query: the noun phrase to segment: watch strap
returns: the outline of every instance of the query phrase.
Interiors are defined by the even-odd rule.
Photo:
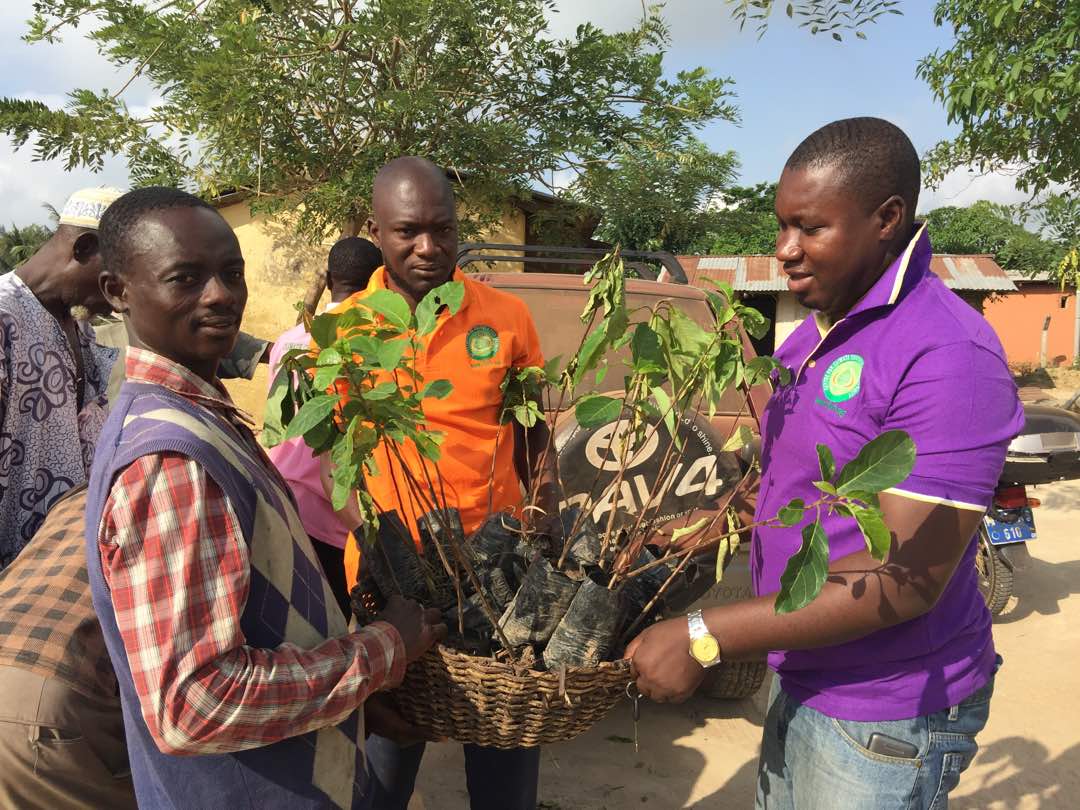
[[[700,638],[709,634],[708,628],[703,618],[703,614],[701,610],[696,610],[687,614],[688,621],[689,635],[691,639]]]

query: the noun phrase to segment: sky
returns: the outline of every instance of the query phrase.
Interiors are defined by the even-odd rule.
[[[747,185],[776,179],[788,155],[805,136],[830,120],[866,114],[890,119],[907,132],[920,153],[953,134],[943,110],[916,74],[917,61],[932,51],[949,47],[952,30],[933,26],[933,1],[901,0],[904,16],[887,15],[867,30],[867,41],[847,35],[842,43],[800,29],[784,15],[781,1],[766,36],[759,41],[752,30],[738,31],[723,0],[668,0],[663,11],[670,28],[671,46],[664,62],[669,73],[704,65],[713,75],[731,78],[741,123],[715,122],[699,135],[715,151],[735,150],[741,162],[739,182]],[[0,96],[40,100],[54,107],[62,106],[67,92],[76,87],[120,89],[131,70],[116,71],[79,32],[68,32],[60,45],[27,44],[20,39],[32,10],[32,0],[4,0],[0,9]],[[60,207],[69,193],[88,185],[128,186],[128,174],[122,161],[110,160],[99,175],[82,168],[67,173],[60,162],[33,162],[32,143],[16,152],[7,137],[0,134],[0,224],[48,222],[45,202]],[[923,191],[919,208],[924,211],[942,205],[967,205],[979,199],[1010,203],[1026,198],[1004,174],[981,177],[957,170],[938,189]],[[606,30],[625,29],[641,16],[641,0],[559,0],[551,19],[551,32],[565,36],[586,20]],[[123,94],[133,110],[154,104],[154,90],[138,79]]]

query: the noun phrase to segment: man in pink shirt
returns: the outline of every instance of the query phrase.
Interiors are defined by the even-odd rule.
[[[268,450],[268,455],[293,492],[304,528],[312,539],[314,548],[334,594],[345,616],[351,615],[345,576],[343,551],[348,531],[336,516],[320,482],[318,460],[300,437],[282,443]],[[332,304],[340,303],[353,294],[365,289],[372,274],[383,262],[379,248],[369,241],[358,237],[349,237],[336,242],[331,248],[328,258],[327,284]],[[273,345],[270,354],[270,380],[274,379],[283,356],[291,349],[309,347],[312,339],[301,322],[282,334]]]

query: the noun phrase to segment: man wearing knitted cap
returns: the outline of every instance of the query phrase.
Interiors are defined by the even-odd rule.
[[[39,528],[50,506],[66,491],[85,482],[95,439],[104,419],[105,390],[118,351],[98,345],[88,322],[92,316],[111,312],[97,284],[100,267],[97,226],[101,214],[121,192],[107,187],[78,191],[64,205],[56,232],[25,264],[0,278],[0,571],[8,565]]]

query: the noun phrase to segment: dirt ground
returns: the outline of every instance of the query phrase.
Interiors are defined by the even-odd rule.
[[[1032,559],[1025,570],[1018,572],[1014,599],[994,624],[995,642],[1006,663],[999,672],[989,725],[980,736],[980,752],[951,798],[954,810],[1070,810],[1080,806],[1080,533],[1080,482],[1065,482],[1035,490],[1043,505],[1035,513],[1039,536],[1031,545]],[[640,752],[628,741],[634,734],[629,704],[621,705],[591,731],[571,743],[547,747],[542,753],[541,808],[548,810],[616,810],[639,807],[655,810],[749,808],[753,805],[756,765],[765,698],[769,681],[753,699],[728,703],[697,698],[682,706],[643,705],[639,729]],[[410,810],[461,810],[468,806],[460,744],[439,744],[428,749]]]

